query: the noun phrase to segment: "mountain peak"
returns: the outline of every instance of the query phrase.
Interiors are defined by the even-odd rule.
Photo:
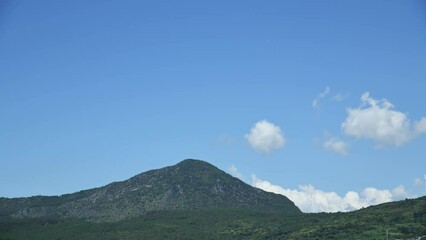
[[[207,162],[207,161],[195,159],[185,159],[173,166],[180,167],[184,167],[197,168],[201,167],[202,168],[210,167],[211,168],[216,168],[215,166]]]
[[[183,160],[176,164],[176,165],[187,164],[204,164],[214,166],[206,161],[197,159],[185,159]]]

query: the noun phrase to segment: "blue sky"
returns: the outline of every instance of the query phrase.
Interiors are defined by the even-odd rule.
[[[306,211],[324,211],[349,210],[375,203],[426,194],[426,111],[424,107],[426,100],[426,5],[420,1],[268,1],[216,1],[212,2],[180,1],[4,1],[0,5],[0,196],[9,197],[64,194],[126,179],[141,172],[174,164],[186,158],[204,159],[255,186],[287,195]],[[326,203],[319,202],[321,197],[327,199]]]

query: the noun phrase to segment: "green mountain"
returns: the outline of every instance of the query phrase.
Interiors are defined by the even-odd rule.
[[[81,191],[76,193],[59,196],[38,196],[26,198],[0,198],[0,216],[36,218],[51,216],[63,218],[77,218],[96,222],[115,221],[141,216],[153,211],[223,208],[249,208],[267,212],[281,212],[289,214],[297,214],[302,212],[289,199],[281,195],[271,193],[255,188],[228,174],[206,162],[198,160],[185,160],[175,165],[142,173],[124,181],[112,183],[103,187]]]
[[[336,239],[342,240],[347,239],[426,239],[426,197],[382,204],[347,213],[303,213],[286,197],[266,192],[252,187],[205,162],[196,160],[185,160],[176,165],[142,173],[125,181],[113,183],[102,187],[65,195],[53,197],[38,196],[27,198],[0,198],[0,240],[65,240],[170,239]]]

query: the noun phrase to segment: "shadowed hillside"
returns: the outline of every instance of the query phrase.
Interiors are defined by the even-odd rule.
[[[289,200],[284,196],[266,192],[252,187],[220,170],[207,162],[196,160],[185,160],[176,165],[139,174],[125,181],[113,183],[102,187],[56,197],[0,198],[0,240],[36,240],[57,239],[66,240],[167,239],[336,239],[419,239],[426,234],[426,197],[382,204],[347,213],[316,213],[304,214]]]
[[[184,160],[176,165],[142,173],[124,181],[112,183],[103,187],[81,191],[76,193],[51,197],[39,196],[27,198],[5,199],[0,199],[0,212],[1,216],[25,217],[34,218],[52,216],[64,218],[79,218],[92,221],[115,221],[140,216],[152,211],[197,209],[204,208],[251,208],[259,211],[288,213],[289,214],[300,213],[299,209],[290,200],[283,196],[271,193],[255,188],[228,174],[206,162],[198,160]]]

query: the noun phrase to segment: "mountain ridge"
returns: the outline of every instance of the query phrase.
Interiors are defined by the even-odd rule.
[[[27,198],[0,198],[0,216],[11,216],[19,218],[33,218],[51,216],[66,218],[79,218],[91,221],[100,222],[106,221],[111,222],[140,216],[152,211],[200,209],[209,208],[251,208],[266,212],[276,211],[291,214],[300,214],[301,212],[289,199],[284,196],[268,192],[255,188],[228,174],[206,161],[191,159],[186,159],[175,165],[143,172],[123,181],[113,182],[104,186],[58,196],[35,196]]]
[[[196,160],[185,160],[175,165],[140,173],[124,181],[114,182],[104,186],[59,196],[35,196],[27,198],[0,198],[0,240],[40,240],[51,239],[74,240],[88,239],[92,240],[141,239],[326,239],[426,239],[426,196],[381,204],[350,212],[326,213],[302,213],[294,204],[284,196],[271,193],[255,188],[228,174],[207,162]]]

